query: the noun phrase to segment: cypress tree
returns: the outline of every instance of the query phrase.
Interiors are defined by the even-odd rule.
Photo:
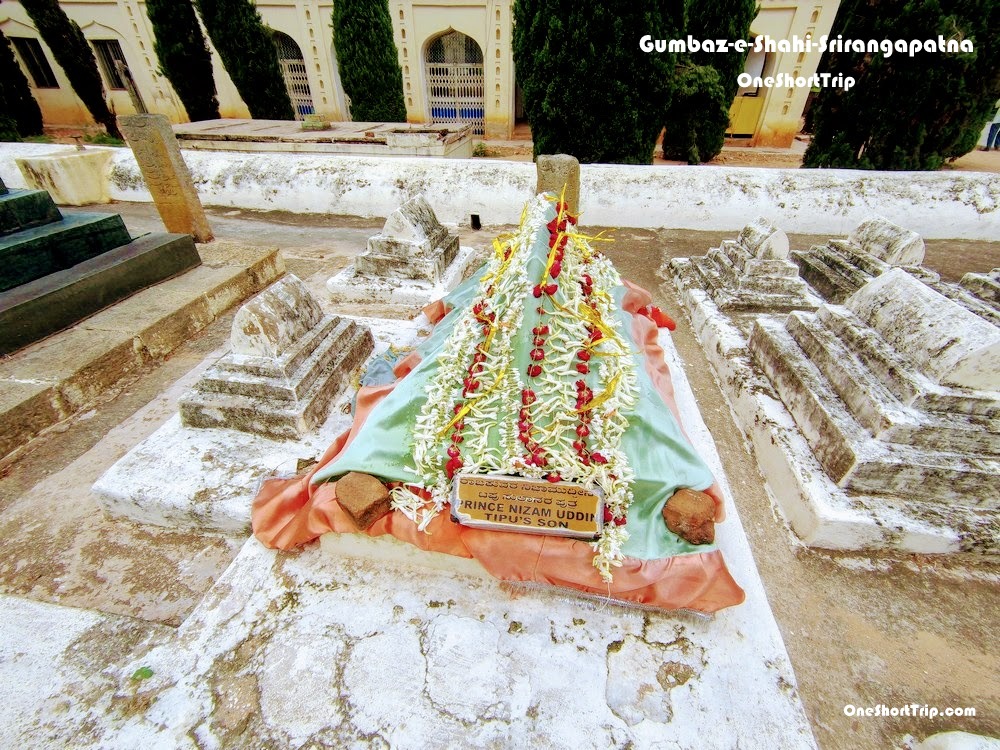
[[[679,65],[669,106],[666,111],[663,147],[665,158],[685,160],[692,164],[709,161],[721,151],[729,121],[729,110],[739,87],[737,78],[743,70],[747,53],[734,51],[722,53],[699,51],[682,55]],[[704,2],[689,0],[687,22],[685,34],[699,40],[748,39],[750,26],[758,11],[757,0],[722,0],[718,2]]]
[[[78,25],[69,19],[55,0],[21,0],[21,4],[32,20],[38,31],[69,80],[74,91],[84,104],[96,122],[104,126],[109,136],[122,139],[114,115],[110,110],[104,97],[104,87],[94,54]]]
[[[567,153],[584,162],[650,164],[668,100],[677,55],[669,53],[643,52],[638,47],[639,37],[648,33],[655,39],[677,39],[683,26],[683,0],[618,0],[602,4],[581,3],[576,0],[518,0],[514,7],[513,55],[534,143],[534,154]]]
[[[255,6],[250,0],[195,0],[205,27],[227,71],[254,119],[294,120],[294,111],[286,89],[272,37]]]
[[[190,0],[146,0],[146,11],[153,28],[155,39],[154,45],[162,74],[166,76],[179,96],[191,121],[218,119],[220,115],[210,53]]]
[[[974,51],[905,53],[825,52],[820,71],[855,77],[855,86],[849,90],[829,86],[822,88],[813,105],[814,135],[804,158],[804,166],[896,170],[933,170],[973,149],[983,127],[991,118],[1000,90],[1000,47],[995,42],[996,31],[1000,26],[1000,3],[993,0],[843,0],[830,37],[861,40],[938,40],[971,41]]]
[[[387,0],[338,0],[333,7],[333,38],[341,78],[345,91],[350,98],[351,118],[356,121],[389,122],[406,122],[406,117],[401,70],[398,61]]]
[[[43,129],[42,115],[37,103],[33,97],[27,80],[17,62],[8,39],[0,31],[0,116],[7,120],[0,127],[4,132],[0,136],[0,140],[17,140],[21,137],[41,134]]]

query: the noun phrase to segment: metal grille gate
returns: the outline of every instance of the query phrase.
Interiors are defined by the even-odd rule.
[[[283,77],[295,114],[296,120],[303,120],[305,115],[315,113],[310,90],[305,62],[300,49],[293,39],[284,33],[275,31],[273,35],[273,40],[277,49],[279,61]]]
[[[472,124],[475,135],[484,135],[484,71],[482,51],[474,39],[456,31],[452,31],[438,38],[428,46],[426,57],[426,70],[428,85],[428,99],[432,122],[460,122]]]

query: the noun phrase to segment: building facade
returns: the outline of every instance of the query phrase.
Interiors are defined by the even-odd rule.
[[[402,74],[408,121],[413,123],[470,122],[476,134],[487,139],[509,139],[521,114],[512,51],[512,0],[388,0],[395,42]],[[143,0],[61,0],[60,5],[79,26],[94,49],[112,108],[118,115],[145,111],[161,113],[177,124],[189,119],[167,78],[158,72],[153,33]],[[298,118],[314,113],[330,120],[350,120],[350,106],[339,77],[332,33],[333,0],[256,0],[257,9],[274,34],[281,67]],[[0,29],[12,42],[48,126],[94,124],[19,2],[7,0],[0,4]],[[751,145],[789,146],[798,130],[809,89],[742,88],[732,106],[730,135]],[[776,39],[828,34],[840,0],[764,0],[751,29],[754,36],[765,34]],[[807,76],[815,72],[821,55],[815,51],[808,53],[783,52],[750,54],[746,71],[764,75],[778,73]],[[249,113],[209,40],[222,118],[249,118]]]

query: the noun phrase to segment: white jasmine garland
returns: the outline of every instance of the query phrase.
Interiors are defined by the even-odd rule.
[[[484,341],[483,326],[472,305],[461,314],[438,359],[439,371],[426,387],[427,399],[415,422],[413,448],[414,468],[422,481],[411,485],[429,492],[429,500],[404,486],[392,490],[392,504],[424,530],[450,499],[451,482],[445,467],[445,452],[456,422],[462,421],[461,471],[472,473],[500,472],[538,478],[552,474],[604,492],[605,504],[616,519],[624,519],[632,499],[633,473],[620,443],[628,424],[627,414],[637,404],[638,388],[632,352],[617,320],[612,292],[622,281],[608,259],[594,253],[586,238],[569,225],[564,233],[568,238],[558,280],[559,291],[549,302],[542,322],[550,328],[545,340],[541,374],[526,382],[513,361],[513,338],[522,326],[525,306],[536,302],[531,291],[537,281],[526,278],[527,264],[550,199],[540,196],[527,205],[516,234],[495,245],[497,251],[481,280],[477,301],[496,316],[475,392],[462,396],[473,355]],[[629,535],[623,526],[607,522],[599,539],[592,544],[596,554],[592,563],[605,581],[611,582],[613,568],[622,565],[621,548]],[[588,452],[600,454],[607,461],[584,464],[573,445],[581,416],[577,410],[575,381],[594,379],[595,364],[597,375],[589,418]],[[520,412],[522,389],[535,389],[540,397],[527,407],[531,417],[533,441],[542,447],[547,464],[543,467],[526,463],[531,453],[521,441],[511,416]],[[591,375],[575,377],[579,351],[585,347],[591,352]],[[593,291],[585,296],[579,282],[583,274],[591,275]],[[603,335],[592,344],[588,328],[596,325]],[[497,430],[498,446],[489,447],[490,430]]]

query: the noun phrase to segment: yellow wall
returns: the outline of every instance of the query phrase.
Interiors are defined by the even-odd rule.
[[[509,138],[513,130],[515,77],[511,46],[512,0],[388,0],[401,70],[408,121],[416,123],[429,121],[424,60],[427,45],[442,34],[455,29],[475,39],[484,54],[485,138]],[[67,15],[78,23],[88,39],[118,39],[148,111],[165,114],[173,122],[188,121],[185,111],[168,80],[157,72],[152,29],[145,12],[145,0],[61,0]],[[265,23],[295,40],[303,54],[316,113],[333,121],[349,118],[348,107],[337,69],[331,31],[333,0],[257,0],[257,6]],[[753,145],[788,146],[793,142],[808,93],[808,88],[763,89],[756,101],[737,101],[731,115],[753,123]],[[830,31],[840,0],[818,0],[809,3],[792,0],[762,0],[761,10],[751,27],[753,34],[766,34],[776,39],[810,35],[816,39]],[[43,41],[42,47],[61,88],[33,90],[47,125],[90,125],[94,124]],[[247,118],[250,114],[209,40],[222,117]],[[40,38],[17,0],[0,2],[0,27],[6,35]],[[816,71],[821,56],[817,53],[776,53],[772,73],[808,76]],[[126,91],[110,91],[108,100],[118,115],[135,111]]]
[[[740,120],[753,119],[751,112],[758,113],[750,145],[758,146],[789,147],[800,127],[800,120],[810,89],[806,87],[783,87],[779,88],[761,88],[759,97],[764,101],[750,101],[755,97],[737,98],[730,112],[732,124]],[[759,14],[751,25],[752,36],[765,35],[776,40],[809,37],[817,41],[821,36],[830,32],[839,4],[839,0],[820,0],[808,3],[789,0],[762,0]],[[815,50],[807,53],[776,52],[773,63],[764,74],[808,77],[816,72],[822,55]]]
[[[424,63],[428,44],[444,33],[454,30],[473,38],[483,51],[484,71],[485,138],[509,138],[514,126],[514,83],[511,41],[511,0],[487,0],[481,3],[470,0],[390,0],[390,11],[403,79],[408,122],[421,123],[430,121]]]

